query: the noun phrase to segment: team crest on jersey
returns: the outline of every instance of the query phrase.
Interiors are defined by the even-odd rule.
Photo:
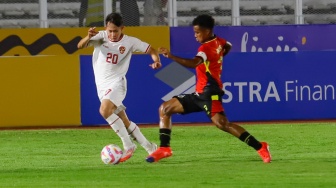
[[[124,46],[120,46],[119,48],[119,52],[122,54],[125,52],[126,48]]]

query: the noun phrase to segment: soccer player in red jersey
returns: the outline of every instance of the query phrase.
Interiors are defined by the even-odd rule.
[[[204,111],[214,124],[221,130],[231,134],[255,149],[265,163],[271,163],[271,157],[268,144],[265,142],[260,142],[242,127],[234,123],[231,123],[226,116],[222,104],[222,97],[225,93],[222,89],[223,83],[222,85],[221,77],[223,58],[230,50],[232,45],[224,39],[217,36],[213,33],[214,23],[214,19],[208,15],[200,15],[193,20],[193,25],[194,35],[196,39],[201,45],[198,49],[197,55],[192,59],[187,59],[175,56],[166,48],[159,48],[159,52],[164,56],[186,67],[196,69],[196,91],[191,94],[184,94],[176,96],[169,100],[170,101],[163,102],[159,108],[160,124],[159,123],[160,128],[159,132],[160,136],[160,147],[146,158],[146,162],[156,162],[172,155],[170,144],[172,124],[171,117],[174,114],[188,114],[190,113]]]

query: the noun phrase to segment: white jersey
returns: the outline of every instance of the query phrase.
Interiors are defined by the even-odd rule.
[[[150,47],[150,45],[134,37],[123,35],[122,39],[117,42],[113,42],[109,40],[108,35],[106,31],[99,31],[99,33],[90,39],[89,45],[94,45],[94,50],[92,60],[95,78],[96,85],[98,89],[106,87],[115,81],[119,80],[122,78],[126,79],[125,76],[128,70],[131,58],[133,52],[147,52]]]

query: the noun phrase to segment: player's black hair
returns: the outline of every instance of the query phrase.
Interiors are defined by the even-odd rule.
[[[214,28],[215,22],[213,17],[209,15],[201,15],[197,16],[193,21],[192,24],[193,26],[198,25],[200,27],[210,29],[212,30]]]
[[[112,23],[118,27],[122,26],[123,24],[123,19],[121,15],[117,13],[112,13],[108,15],[107,16],[105,20],[106,25],[108,22]]]

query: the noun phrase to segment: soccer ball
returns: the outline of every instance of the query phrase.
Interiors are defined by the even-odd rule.
[[[121,157],[123,153],[123,152],[119,146],[115,144],[109,144],[104,147],[101,152],[101,160],[106,164],[114,164],[112,165],[118,164]]]

